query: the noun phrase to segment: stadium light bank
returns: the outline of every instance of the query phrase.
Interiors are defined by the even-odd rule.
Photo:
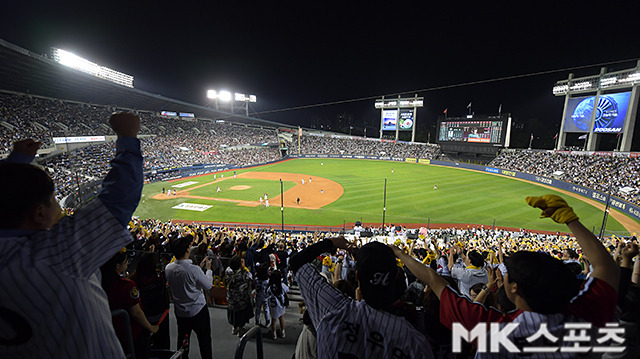
[[[234,110],[233,102],[241,102],[245,103],[241,106],[241,109],[244,109],[246,116],[249,116],[249,103],[254,103],[258,101],[255,95],[248,95],[240,93],[235,93],[233,98],[231,92],[224,90],[219,91],[213,90],[207,90],[207,98],[214,100],[216,105],[216,110],[220,107],[218,101],[225,103],[230,103],[232,114]]]
[[[133,76],[125,74],[109,68],[101,66],[65,50],[51,47],[52,57],[55,61],[63,65],[111,82],[131,88],[134,88],[133,83],[134,79]]]

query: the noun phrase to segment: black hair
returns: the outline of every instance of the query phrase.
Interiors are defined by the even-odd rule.
[[[193,240],[193,235],[189,235],[175,239],[171,243],[171,250],[176,259],[179,259],[183,257],[189,249]]]
[[[469,292],[471,292],[472,290],[477,294],[475,295],[479,294],[482,289],[482,287],[486,284],[482,283],[477,283],[470,287]]]
[[[100,267],[101,275],[101,282],[102,288],[106,291],[108,291],[111,285],[119,276],[116,270],[116,266],[124,262],[128,257],[127,252],[119,251],[111,258],[104,264]]]
[[[568,256],[572,259],[578,259],[579,257],[578,253],[573,249],[569,248],[568,248],[564,251],[566,251]]]
[[[241,268],[242,262],[241,264],[242,257],[238,255],[234,255],[229,261],[229,266],[234,272],[239,269]]]
[[[467,256],[469,259],[470,263],[474,266],[479,267],[483,267],[484,263],[484,259],[482,255],[477,251],[473,250],[468,252]]]
[[[568,262],[564,264],[571,270],[571,271],[576,277],[582,273],[583,269],[580,263],[574,262]]]
[[[429,264],[430,268],[434,269],[432,270],[437,270],[437,265],[438,267],[437,261],[438,260],[434,259],[432,260],[431,260]]]
[[[519,290],[519,294],[527,303],[533,311],[543,314],[551,314],[563,312],[568,305],[570,300],[576,295],[579,289],[580,282],[571,271],[563,262],[548,255],[537,252],[519,251],[508,258],[505,262],[507,268],[509,281],[517,283]]]
[[[268,268],[268,263],[265,263],[260,265],[255,269],[256,271],[256,278],[259,280],[267,280],[269,277]]]
[[[143,282],[147,279],[157,274],[158,254],[153,252],[148,252],[141,255],[137,262],[136,269],[132,279],[137,282]]]
[[[496,303],[499,310],[504,313],[507,313],[516,309],[516,308],[515,304],[510,301],[506,293],[505,287],[503,286],[502,286],[497,290],[496,295]]]
[[[7,189],[3,194],[3,204],[0,211],[0,228],[16,228],[22,224],[37,204],[51,205],[51,195],[53,194],[55,187],[53,182],[46,172],[39,168],[30,164],[14,163],[4,163],[0,165],[0,188]]]

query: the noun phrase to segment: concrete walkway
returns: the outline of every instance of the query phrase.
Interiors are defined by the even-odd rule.
[[[285,321],[286,338],[271,339],[269,329],[263,329],[263,342],[264,358],[269,359],[275,358],[289,359],[293,356],[297,340],[303,326],[299,320],[301,316],[298,311],[298,303],[292,300],[284,315]],[[217,307],[209,308],[211,321],[213,353],[214,358],[234,358],[235,352],[239,339],[236,335],[231,334],[232,327],[227,323],[227,311],[225,307]],[[176,351],[177,326],[172,303],[169,315],[170,323],[171,349]],[[198,343],[197,336],[192,332],[189,359],[201,358]],[[249,359],[257,357],[256,348],[256,342],[254,338],[246,344],[243,358]],[[254,318],[249,324],[254,325]],[[252,327],[248,325],[247,330]]]

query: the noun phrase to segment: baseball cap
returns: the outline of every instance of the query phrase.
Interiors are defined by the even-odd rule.
[[[358,278],[365,301],[374,308],[378,308],[390,305],[393,301],[394,292],[393,288],[398,269],[396,258],[391,248],[379,242],[370,242],[359,249],[356,254],[356,269],[358,273]]]

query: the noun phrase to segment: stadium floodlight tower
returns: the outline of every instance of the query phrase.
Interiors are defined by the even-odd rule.
[[[232,96],[231,92],[222,90],[223,91],[209,90],[207,92],[207,98],[215,100],[216,109],[219,109],[219,104],[218,100],[221,102],[230,104],[231,113],[235,113],[236,110],[242,110],[246,116],[249,116],[249,103],[254,103],[258,100],[255,95],[248,95],[240,93],[236,93]],[[234,101],[243,103],[239,108],[234,106]]]
[[[52,47],[51,50],[52,58],[60,64],[74,69],[117,84],[128,87],[133,88],[133,76],[128,75],[94,63],[67,51]]]
[[[380,138],[382,138],[384,131],[395,131],[395,140],[398,140],[400,131],[412,131],[411,143],[415,141],[415,125],[417,110],[418,107],[423,107],[424,98],[416,95],[412,98],[401,98],[401,96],[393,99],[386,99],[383,97],[375,101],[375,108],[381,110]]]
[[[586,137],[585,150],[595,152],[600,134],[617,134],[616,151],[627,152],[631,149],[639,99],[640,73],[640,60],[634,68],[609,73],[604,66],[598,75],[579,78],[574,78],[572,73],[566,80],[557,81],[553,89],[553,95],[558,96],[565,96],[563,116],[556,146],[556,150],[562,150],[565,146],[568,132],[582,134],[579,138]]]

